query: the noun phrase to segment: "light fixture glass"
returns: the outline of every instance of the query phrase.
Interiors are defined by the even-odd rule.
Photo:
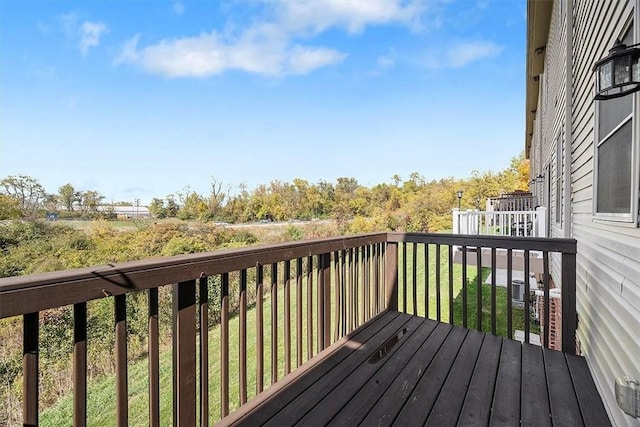
[[[596,100],[602,100],[620,97],[634,92],[640,89],[640,70],[638,66],[638,62],[640,58],[640,49],[636,48],[635,45],[628,46],[622,43],[618,40],[606,57],[596,62],[594,66],[594,71],[596,74]]]

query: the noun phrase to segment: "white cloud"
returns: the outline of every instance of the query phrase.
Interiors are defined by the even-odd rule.
[[[347,57],[347,55],[328,48],[311,48],[299,46],[294,46],[289,52],[287,61],[288,63],[288,68],[292,74],[305,74],[317,68],[341,62]]]
[[[238,70],[263,75],[276,76],[308,73],[318,68],[341,62],[345,59],[346,55],[332,49],[306,47],[297,45],[290,48],[287,40],[279,37],[278,32],[269,27],[264,27],[260,29],[254,28],[242,34],[237,40],[225,40],[215,32],[202,34],[198,36],[163,41],[146,47],[138,48],[139,34],[125,43],[115,64],[127,63],[140,66],[148,72],[170,78],[185,77],[208,77],[229,70]]]
[[[82,23],[79,29],[80,39],[79,45],[81,53],[85,56],[88,52],[89,48],[96,47],[100,44],[100,39],[107,31],[107,27],[104,23],[98,22],[94,22],[86,21]]]
[[[501,53],[503,47],[492,42],[480,41],[461,43],[449,50],[446,56],[449,66],[457,68],[462,67],[472,62],[485,58],[493,57]]]
[[[471,63],[483,59],[498,56],[502,51],[504,47],[489,41],[472,41],[468,42],[461,42],[454,45],[444,52],[430,54],[425,62],[427,67],[432,69],[449,68],[461,68]]]
[[[68,40],[77,45],[82,55],[86,55],[90,49],[99,46],[102,36],[108,32],[106,24],[99,22],[83,21],[81,24],[81,16],[76,12],[70,12],[59,17],[59,21],[60,29]]]
[[[341,28],[350,33],[358,33],[370,25],[386,25],[392,23],[414,25],[425,8],[425,0],[260,0],[268,10],[271,21],[257,20],[251,25],[234,32],[220,32],[215,30],[197,35],[161,40],[145,46],[140,45],[140,36],[135,36],[124,44],[115,64],[129,64],[138,66],[150,73],[172,78],[183,77],[206,77],[219,74],[229,70],[236,70],[263,75],[275,76],[307,74],[319,68],[343,62],[349,55],[331,47],[321,46],[307,46],[304,40],[316,35],[330,28]],[[175,1],[173,10],[180,15],[184,10],[181,1]]]
[[[398,22],[407,24],[415,21],[424,9],[424,2],[416,0],[409,1],[399,0],[358,0],[354,1],[338,0],[308,0],[302,1],[280,0],[271,0],[276,6],[279,11],[282,22],[289,28],[295,30],[320,32],[330,27],[340,27],[345,28],[351,33],[359,33],[368,25],[383,24]]]
[[[177,1],[178,2],[174,2],[172,7],[175,14],[180,16],[184,14],[185,10],[185,6],[183,2]]]

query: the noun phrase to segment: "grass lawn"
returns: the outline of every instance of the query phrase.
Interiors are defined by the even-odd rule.
[[[413,313],[423,317],[428,310],[429,318],[436,319],[437,308],[436,263],[440,265],[440,313],[442,321],[449,322],[449,311],[453,310],[454,324],[462,324],[462,267],[458,264],[452,264],[453,306],[450,306],[448,249],[444,246],[437,261],[435,245],[430,245],[427,255],[422,244],[417,246],[414,281],[413,254],[413,245],[408,243],[406,255],[407,262],[405,267],[403,249],[399,250],[399,310]],[[109,426],[114,424],[115,410],[115,376],[109,376],[90,381],[88,387],[88,426]],[[129,364],[129,424],[133,426],[148,425],[148,361],[144,359]],[[217,362],[220,352],[220,326],[213,326],[209,332],[209,402],[210,424],[220,419],[220,367]],[[161,425],[170,425],[172,421],[172,370],[171,345],[161,348],[160,361]],[[239,406],[239,316],[234,316],[229,321],[230,363],[230,412]],[[247,312],[247,369],[248,399],[256,395],[256,309],[252,306]],[[72,396],[68,395],[41,414],[40,421],[42,426],[59,426],[72,425]],[[271,384],[271,295],[267,292],[263,301],[264,313],[264,386]],[[285,375],[284,308],[284,286],[281,282],[278,286],[278,319],[277,323],[278,343],[277,377],[281,379]],[[477,267],[469,266],[467,272],[468,327],[476,328]],[[296,366],[296,291],[295,280],[291,280],[291,364],[293,370]],[[506,335],[506,289],[498,287],[496,291],[497,299],[496,312],[499,335]],[[307,347],[307,299],[306,280],[302,287],[303,328],[302,333],[302,362],[308,360]],[[482,285],[483,331],[490,331],[491,294],[489,285]],[[523,310],[513,309],[514,329],[523,329]],[[312,342],[313,354],[317,353],[316,314],[314,310]],[[490,272],[485,267],[480,273],[484,281]],[[425,254],[429,259],[429,270],[424,269]],[[335,294],[332,295],[332,307],[335,311]],[[313,291],[314,308],[317,296]],[[532,332],[536,332],[532,322]]]

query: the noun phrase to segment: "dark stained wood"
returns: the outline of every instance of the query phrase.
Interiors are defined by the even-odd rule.
[[[476,312],[477,330],[482,332],[482,294],[483,290],[482,269],[481,252],[481,248],[476,248],[476,264],[477,268],[476,273],[477,274],[476,279],[477,291],[476,298],[477,314]]]
[[[523,238],[437,234],[403,233],[374,233],[354,236],[291,242],[212,252],[144,260],[105,266],[99,266],[66,271],[0,279],[0,318],[64,306],[99,298],[157,287],[159,283],[175,283],[193,279],[205,275],[209,276],[251,267],[259,263],[264,264],[351,248],[360,247],[375,243],[392,243],[401,241],[462,246],[495,247],[514,249],[544,250],[569,254],[576,254],[576,241],[572,239]]]
[[[221,250],[212,252],[173,256],[101,266],[24,276],[19,276],[0,279],[0,318],[65,306],[87,301],[156,287],[160,284],[176,283],[196,279],[203,275],[211,276],[252,267],[258,264],[266,265],[289,259],[327,253],[346,248],[356,248],[374,243],[387,241],[387,233],[374,233],[354,236],[347,236],[254,246],[245,248]]]
[[[332,384],[338,384],[312,408],[297,423],[303,425],[326,425],[344,405],[346,401],[353,400],[361,396],[373,392],[368,388],[363,388],[369,379],[373,377],[381,370],[385,371],[384,376],[389,376],[389,371],[394,369],[385,362],[395,361],[398,369],[414,354],[416,350],[428,335],[420,335],[421,339],[412,339],[423,323],[421,318],[413,317],[398,330],[394,332],[394,337],[398,338],[396,344],[389,348],[384,357],[372,363],[370,359],[378,350],[374,348],[366,355],[369,359],[367,362],[362,363],[342,377],[326,378],[319,380]],[[319,382],[314,385],[314,390],[322,386]],[[335,375],[332,371],[328,376]],[[399,353],[400,348],[404,351]],[[340,395],[340,399],[335,398]],[[406,350],[407,354],[403,354]]]
[[[283,280],[284,278],[284,335],[285,355],[284,353],[285,361],[285,374],[291,373],[291,353],[292,355],[291,346],[291,293],[290,284],[291,264],[289,260],[284,261]]]
[[[423,254],[424,260],[423,264],[424,270],[424,286],[425,290],[424,295],[424,300],[425,318],[429,318],[429,297],[430,279],[429,274],[430,270],[429,253],[429,245],[424,243],[423,248]]]
[[[160,398],[159,381],[159,311],[158,288],[150,288],[148,292],[148,353],[149,367],[148,365],[149,385],[148,389],[149,399],[149,425],[157,427],[160,425],[160,415],[159,402]]]
[[[527,249],[524,252],[524,293],[523,297],[524,303],[524,343],[530,343],[530,322],[531,318],[530,307],[530,253]]]
[[[399,348],[392,349],[396,352],[392,358],[390,354],[382,360],[384,368],[377,370],[368,380],[365,384],[358,388],[354,387],[351,381],[343,381],[342,386],[351,388],[355,393],[345,406],[345,401],[333,401],[334,406],[338,404],[344,405],[334,417],[335,410],[326,410],[325,416],[331,414],[333,418],[329,418],[332,425],[353,425],[363,419],[384,393],[405,367],[413,358],[420,357],[420,349],[438,324],[429,320],[425,320],[416,328],[415,334],[401,338],[408,341]],[[366,378],[354,378],[355,381],[367,380],[367,373],[359,373]],[[317,419],[313,421],[321,421]]]
[[[466,426],[471,427],[479,425],[487,425],[489,422],[493,399],[493,395],[501,353],[502,339],[493,335],[486,335],[483,341],[473,373],[466,394],[463,406],[458,417],[458,426]]]
[[[549,396],[552,422],[554,425],[567,426],[574,426],[578,427],[584,425],[573,384],[564,353],[557,351],[548,349],[544,349],[544,358],[545,362],[547,386],[549,391]],[[570,394],[566,390],[571,390]]]
[[[512,295],[512,288],[511,284],[513,279],[513,254],[511,248],[507,252],[507,302],[507,338],[513,338],[513,324]]]
[[[594,420],[606,420],[606,415],[583,358],[552,352],[559,357],[552,361],[539,347],[396,312],[386,312],[327,349],[222,421],[220,425],[394,425],[474,426],[479,425],[549,425],[580,425],[582,420],[568,419],[564,411],[570,414],[584,406],[589,406]],[[546,388],[547,378],[560,377],[556,392]],[[564,357],[574,357],[575,370],[570,369]],[[577,404],[576,391],[579,387],[582,402]],[[550,409],[562,415],[549,418]],[[573,400],[575,404],[572,409],[564,403]],[[548,405],[559,397],[554,409]]]
[[[302,296],[303,292],[302,287],[303,263],[301,258],[297,258],[296,261],[296,337],[297,341],[296,354],[296,366],[299,367],[303,362],[303,353],[302,326],[303,325]]]
[[[449,297],[449,324],[453,325],[455,324],[454,319],[454,309],[453,311],[454,303],[454,285],[453,262],[453,248],[450,244],[448,247],[448,271],[449,293],[448,291]]]
[[[307,317],[307,359],[311,359],[313,355],[313,257],[308,255],[307,260],[307,275],[306,279],[307,293],[307,309],[306,313]]]
[[[547,348],[549,347],[550,317],[547,313],[549,313],[550,307],[550,301],[549,297],[550,295],[549,288],[550,284],[549,277],[549,256],[548,252],[544,252],[543,257],[543,270],[544,274],[543,283],[544,289],[543,291],[544,295],[543,312],[545,313],[543,317],[543,326],[542,330],[543,334],[543,347]]]
[[[119,295],[114,297],[115,327],[115,357],[116,379],[116,425],[121,426],[128,426],[128,388],[127,365],[127,338],[126,315],[126,295]]]
[[[74,305],[73,313],[74,319],[74,335],[73,358],[73,422],[74,426],[85,426],[87,418],[86,406],[87,400],[87,307],[86,303],[79,303]]]
[[[334,293],[335,297],[334,306],[333,313],[334,311],[333,332],[333,342],[337,341],[340,337],[341,315],[343,310],[340,308],[342,307],[341,300],[341,277],[340,260],[339,251],[333,252],[333,261]]]
[[[198,281],[198,286],[199,306],[198,310],[200,331],[199,332],[200,375],[199,380],[200,406],[200,426],[205,425],[209,417],[209,364],[208,341],[208,277],[201,277]]]
[[[441,322],[441,260],[441,246],[436,244],[436,258],[435,262],[436,266],[435,280],[436,292],[436,320]],[[452,276],[453,275],[449,275],[451,281]],[[449,265],[452,266],[451,262]]]
[[[39,355],[38,350],[39,341],[38,337],[39,333],[39,313],[28,313],[23,316],[23,400],[22,409],[24,426],[38,426],[38,399],[39,395],[38,388],[39,379],[38,362]]]
[[[226,416],[229,412],[229,327],[229,274],[224,272],[221,276],[220,308],[221,312],[220,331],[220,385],[221,411],[222,417]]]
[[[468,314],[467,291],[467,270],[468,266],[467,259],[468,249],[466,246],[462,246],[461,250],[462,252],[462,267],[461,265],[462,273],[462,284],[460,292],[462,296],[462,326],[466,328],[468,319]]]
[[[417,251],[418,253],[417,247],[417,243],[413,242],[412,259],[412,293],[413,301],[412,299],[413,307],[413,316],[417,315],[417,307],[418,303],[417,298]]]
[[[407,300],[407,243],[402,243],[402,307],[401,312],[408,313]]]
[[[496,252],[496,248],[492,248],[491,251],[491,332],[494,336],[496,334],[497,322],[496,310],[497,300],[496,286],[497,286],[496,279],[496,259],[497,261]]]
[[[303,391],[309,388],[326,374],[339,365],[358,348],[390,324],[396,328],[404,323],[397,312],[385,312],[371,321],[366,328],[361,328],[351,333],[338,345],[328,349],[322,353],[325,357],[316,357],[291,374],[291,378],[295,378],[295,382],[291,384],[280,382],[262,394],[269,399],[261,400],[257,398],[251,401],[243,408],[232,416],[229,420],[223,420],[223,424],[232,424],[232,422],[238,422],[244,425],[258,425],[264,423],[275,415],[283,408],[292,401]],[[339,345],[354,342],[353,346]]]
[[[322,272],[321,270],[322,283],[318,286],[323,288],[323,303],[322,307],[323,311],[323,338],[322,349],[328,348],[331,344],[331,268],[331,253],[327,253],[320,255],[322,262]]]
[[[436,400],[447,378],[463,342],[467,334],[467,330],[460,328],[453,328],[431,363],[418,383],[394,422],[399,425],[420,424],[424,423]]]
[[[575,354],[576,350],[576,337],[575,337],[577,325],[576,302],[576,253],[564,253],[562,257],[562,296],[561,300],[562,312],[562,351],[571,354]]]
[[[247,270],[243,269],[240,273],[240,282],[239,317],[239,396],[241,405],[247,402]]]
[[[256,268],[256,388],[258,394],[264,390],[264,301],[263,278],[264,271],[263,266],[259,264]]]
[[[196,284],[195,279],[174,285],[173,292],[173,301],[175,317],[175,327],[174,332],[175,342],[174,346],[175,350],[174,357],[177,372],[174,381],[175,394],[174,411],[175,425],[196,425],[196,419],[196,299]]]
[[[398,316],[381,329],[379,333],[362,342],[356,341],[359,346],[356,351],[352,351],[340,364],[340,368],[329,370],[314,382],[313,387],[302,388],[298,386],[298,395],[286,406],[279,408],[278,412],[265,423],[265,425],[278,426],[291,425],[299,420],[301,415],[313,408],[318,401],[332,391],[336,383],[342,380],[347,372],[351,372],[369,359],[374,352],[391,336],[397,333],[409,321],[408,317]],[[276,404],[280,407],[284,401],[278,397]]]
[[[386,304],[388,310],[398,310],[398,271],[397,267],[398,257],[398,243],[387,243],[385,251],[385,276]]]
[[[565,356],[576,394],[579,406],[585,426],[594,427],[603,427],[610,426],[611,423],[606,414],[606,410],[600,397],[595,391],[596,389],[595,384],[588,367],[585,358],[573,355],[565,354]]]
[[[521,426],[538,426],[543,427],[552,425],[550,416],[549,397],[545,375],[545,369],[542,348],[525,343],[522,347],[522,373],[521,396]]]
[[[271,319],[270,323],[271,327],[271,342],[270,346],[271,350],[271,386],[278,380],[278,327],[279,329],[278,320],[278,286],[277,279],[278,264],[274,262],[271,266],[270,301],[271,299]]]
[[[451,326],[444,324],[438,324],[434,331],[430,334],[428,338],[387,389],[373,406],[363,419],[362,425],[375,425],[379,426],[392,424],[396,415],[401,409],[420,380],[449,334],[452,330]]]
[[[425,424],[435,426],[440,426],[455,425],[464,402],[465,395],[464,391],[471,379],[485,335],[477,331],[469,331],[455,360],[445,383],[437,396],[437,399]]]
[[[522,346],[519,342],[510,340],[503,340],[499,366],[496,381],[493,404],[493,408],[490,420],[490,425],[495,426],[509,426],[518,425],[520,420],[521,386],[521,350]]]

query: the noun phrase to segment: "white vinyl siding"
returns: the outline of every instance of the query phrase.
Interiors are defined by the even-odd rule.
[[[547,206],[555,208],[570,203],[570,216],[551,223],[551,236],[561,237],[563,222],[571,221],[571,236],[578,241],[577,266],[577,290],[578,336],[582,353],[587,360],[612,422],[618,426],[638,426],[638,421],[624,414],[617,405],[614,392],[615,377],[631,374],[640,380],[640,248],[640,229],[612,221],[601,221],[595,216],[596,146],[598,140],[594,94],[593,63],[606,55],[633,16],[635,2],[640,0],[613,1],[570,0],[564,4],[564,14],[570,14],[574,24],[570,29],[573,45],[570,71],[572,78],[570,126],[562,130],[565,103],[566,67],[566,16],[560,13],[560,6],[554,8],[545,55],[544,73],[548,75],[547,84],[549,88],[544,104],[539,106],[533,131],[531,154],[531,170],[537,174],[550,165],[553,173],[569,168],[571,175],[558,177],[569,181],[570,193],[558,200],[563,194],[554,184]],[[568,151],[569,165],[560,164],[565,157],[564,150]],[[557,265],[552,265],[554,281],[557,277]],[[632,185],[638,185],[638,174],[632,180]],[[637,211],[637,197],[631,200]],[[637,10],[634,22],[640,23]],[[635,165],[640,163],[635,152]],[[638,144],[639,137],[635,137],[633,143]]]

